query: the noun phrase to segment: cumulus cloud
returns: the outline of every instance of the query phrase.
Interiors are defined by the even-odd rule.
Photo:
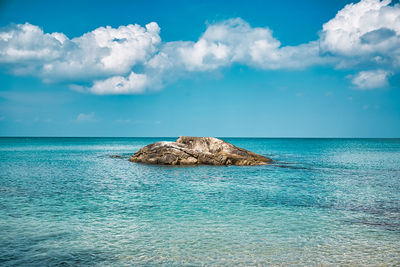
[[[133,67],[148,60],[156,51],[161,41],[159,34],[160,29],[155,22],[147,24],[145,28],[138,25],[121,26],[115,29],[108,26],[98,28],[77,38],[70,39],[61,33],[45,33],[37,26],[28,23],[9,26],[0,30],[0,63],[6,64],[17,74],[27,74],[39,76],[46,81],[54,81],[65,80],[74,82],[87,81],[102,77],[108,77],[112,75],[121,75],[129,73]]]
[[[323,29],[320,34],[320,46],[323,53],[329,53],[338,57],[342,61],[339,67],[346,67],[365,64],[382,65],[398,68],[400,61],[400,4],[390,5],[391,0],[364,0],[354,4],[346,5],[343,9],[339,11],[335,17],[323,25]]]
[[[375,70],[371,71],[362,71],[357,74],[353,77],[352,78],[352,84],[356,85],[359,89],[364,90],[368,90],[387,86],[388,84],[388,79],[392,74],[391,72],[383,70]]]
[[[196,42],[188,41],[162,42],[159,34],[161,28],[153,21],[144,27],[137,25],[121,26],[117,28],[101,27],[75,38],[70,39],[62,33],[45,33],[40,27],[27,23],[13,25],[0,29],[0,62],[16,75],[33,75],[39,77],[45,82],[68,82],[72,89],[97,94],[136,94],[151,90],[162,88],[165,84],[189,73],[212,71],[237,64],[265,70],[292,69],[301,69],[317,65],[328,65],[333,67],[360,71],[353,79],[353,83],[361,88],[381,87],[386,84],[389,76],[400,69],[400,4],[391,4],[391,0],[363,0],[357,3],[346,5],[335,17],[323,25],[319,35],[319,39],[295,46],[286,46],[274,37],[272,30],[267,27],[252,27],[245,21],[239,18],[230,19],[209,25]]]
[[[93,93],[98,94],[121,94],[138,93],[143,93],[148,86],[148,77],[144,74],[137,74],[132,72],[127,78],[120,76],[114,76],[110,78],[104,80],[94,81],[94,85],[88,89]]]
[[[236,63],[255,67],[263,69],[292,69],[303,68],[311,65],[327,63],[329,57],[321,58],[319,55],[319,46],[317,42],[312,42],[297,46],[281,46],[281,43],[273,35],[272,31],[268,28],[253,28],[246,22],[240,18],[236,18],[223,21],[209,26],[197,42],[171,42],[164,45],[160,52],[153,58],[149,62],[148,66],[164,70],[172,68],[178,68],[189,72],[198,71],[206,71],[228,66]]]

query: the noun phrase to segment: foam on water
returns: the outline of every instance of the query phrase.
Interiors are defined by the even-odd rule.
[[[23,265],[36,266],[65,264],[76,265],[241,265],[274,264],[323,265],[327,264],[372,265],[400,265],[400,139],[224,139],[233,144],[275,159],[277,163],[272,165],[243,167],[229,166],[170,167],[143,165],[129,162],[126,157],[144,145],[157,141],[174,139],[125,138],[0,138],[0,265]],[[123,158],[110,158],[111,154],[122,154]]]

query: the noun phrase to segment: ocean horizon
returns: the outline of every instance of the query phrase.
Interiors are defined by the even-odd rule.
[[[259,166],[160,166],[128,162],[129,157],[143,146],[158,141],[172,141],[176,138],[74,137],[0,137],[0,266],[29,266],[58,265],[89,266],[166,265],[171,266],[296,265],[399,265],[400,259],[400,138],[222,138],[223,140],[273,159],[274,164]]]

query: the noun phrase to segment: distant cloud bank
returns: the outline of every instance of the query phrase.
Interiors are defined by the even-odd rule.
[[[400,59],[400,4],[392,4],[390,0],[363,0],[355,4],[346,5],[335,17],[323,25],[318,39],[296,46],[283,46],[268,27],[254,28],[240,18],[231,19],[210,25],[196,42],[189,41],[161,42],[159,24],[152,22],[143,27],[139,25],[129,25],[116,28],[100,27],[79,37],[70,39],[62,33],[44,33],[40,27],[28,23],[10,25],[0,30],[0,63],[16,75],[33,75],[39,77],[45,82],[68,82],[72,89],[97,94],[133,94],[142,93],[148,90],[158,90],[173,80],[193,72],[205,72],[237,64],[265,70],[292,69],[302,69],[317,65],[325,65],[340,69],[356,70],[359,72],[352,76],[352,84],[361,89],[372,89],[387,86],[389,77],[399,71]]]

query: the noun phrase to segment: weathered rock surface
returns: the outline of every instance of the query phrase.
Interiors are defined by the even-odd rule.
[[[219,139],[211,137],[182,137],[184,136],[178,138],[175,142],[157,142],[146,146],[142,148],[129,158],[130,161],[150,164],[173,165],[198,165],[202,164],[211,165],[262,165],[270,163],[273,160],[260,155],[238,147]]]

